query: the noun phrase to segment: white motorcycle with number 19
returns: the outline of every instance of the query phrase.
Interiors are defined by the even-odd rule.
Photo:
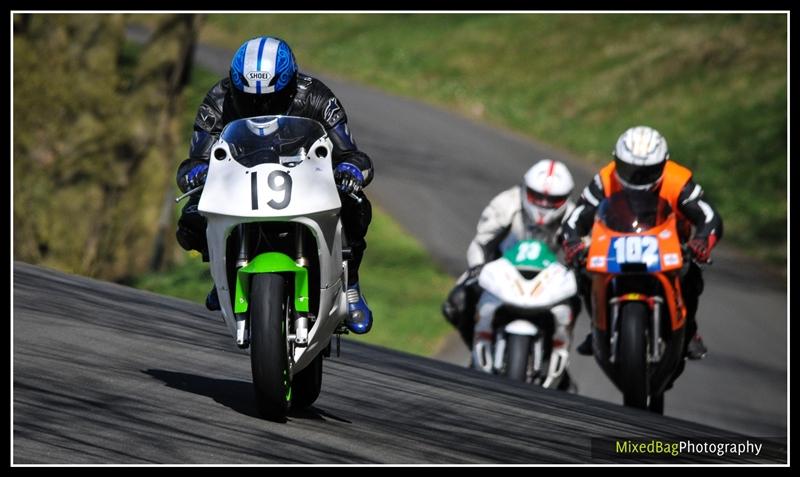
[[[218,293],[222,316],[238,347],[250,350],[253,379],[259,409],[266,417],[283,420],[290,407],[300,408],[310,406],[317,398],[321,388],[323,356],[329,356],[332,335],[344,332],[342,324],[348,310],[345,293],[347,272],[346,255],[342,242],[341,203],[332,170],[332,142],[319,122],[305,118],[286,116],[263,116],[237,120],[228,124],[212,148],[208,174],[198,206],[199,212],[206,217],[211,273]]]

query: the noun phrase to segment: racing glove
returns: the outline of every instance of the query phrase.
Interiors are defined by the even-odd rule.
[[[565,262],[573,268],[581,268],[585,257],[585,253],[587,250],[587,245],[581,240],[577,240],[575,241],[568,241],[563,244]]]
[[[334,178],[339,191],[346,194],[354,194],[358,192],[362,189],[364,182],[364,177],[360,169],[351,163],[343,162],[334,167]]]
[[[485,264],[479,264],[468,269],[467,274],[467,279],[473,279],[477,278],[480,274]]]
[[[687,246],[691,251],[696,261],[700,263],[709,263],[711,251],[716,242],[716,236],[713,234],[706,238],[695,237],[688,242]]]
[[[207,176],[208,168],[208,163],[201,163],[193,167],[182,177],[179,185],[182,191],[186,192],[204,184]]]
[[[477,286],[479,276],[485,264],[480,264],[475,266],[468,269],[466,273],[466,277],[464,280],[464,287],[479,287]]]

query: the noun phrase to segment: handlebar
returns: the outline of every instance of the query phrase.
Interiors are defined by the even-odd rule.
[[[708,262],[700,262],[696,261],[693,253],[686,243],[681,243],[681,249],[684,265],[688,267],[689,263],[693,261],[699,266],[707,266],[713,264],[713,260],[709,258]],[[585,269],[587,257],[589,252],[588,247],[578,253],[571,264],[572,268],[579,270]]]
[[[175,199],[176,204],[177,203],[181,201],[183,199],[198,192],[203,189],[204,185],[202,185],[188,191]]]
[[[588,247],[578,253],[575,259],[576,264],[578,269],[583,269],[586,267],[586,263],[589,252],[589,251]]]
[[[689,248],[687,243],[682,243],[681,246],[682,255],[684,262],[692,261],[701,266],[713,265],[713,261],[710,257],[707,262],[699,262],[695,259],[694,254],[690,248]]]

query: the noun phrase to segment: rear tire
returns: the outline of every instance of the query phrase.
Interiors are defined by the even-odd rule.
[[[303,409],[312,405],[316,400],[320,394],[322,382],[323,358],[323,354],[321,351],[313,360],[312,362],[301,371],[293,376],[292,381],[292,398],[291,407],[294,409]]]
[[[619,374],[623,397],[624,405],[646,410],[648,393],[646,349],[647,327],[648,312],[645,304],[636,302],[629,302],[622,307],[621,314],[621,328],[619,334],[620,341],[618,351]]]
[[[507,366],[507,376],[511,379],[525,382],[527,379],[527,372],[531,346],[531,337],[526,335],[508,334],[507,343],[507,353],[508,357]]]
[[[285,286],[283,277],[276,274],[254,274],[252,278],[250,300],[251,342],[250,347],[251,365],[258,409],[264,417],[272,420],[285,421],[291,397],[291,383],[288,366],[288,351],[286,333],[286,321],[287,313],[284,294]]]

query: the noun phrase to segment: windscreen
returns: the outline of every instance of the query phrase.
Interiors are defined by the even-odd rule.
[[[246,167],[251,167],[265,163],[299,162],[305,158],[308,150],[318,139],[326,134],[320,123],[311,119],[288,116],[262,116],[231,121],[224,129],[220,137],[228,144],[233,159]]]
[[[602,201],[597,212],[597,216],[606,226],[615,231],[625,233],[639,233],[650,229],[666,221],[672,212],[669,203],[655,193],[648,191],[623,190],[614,194]]]

